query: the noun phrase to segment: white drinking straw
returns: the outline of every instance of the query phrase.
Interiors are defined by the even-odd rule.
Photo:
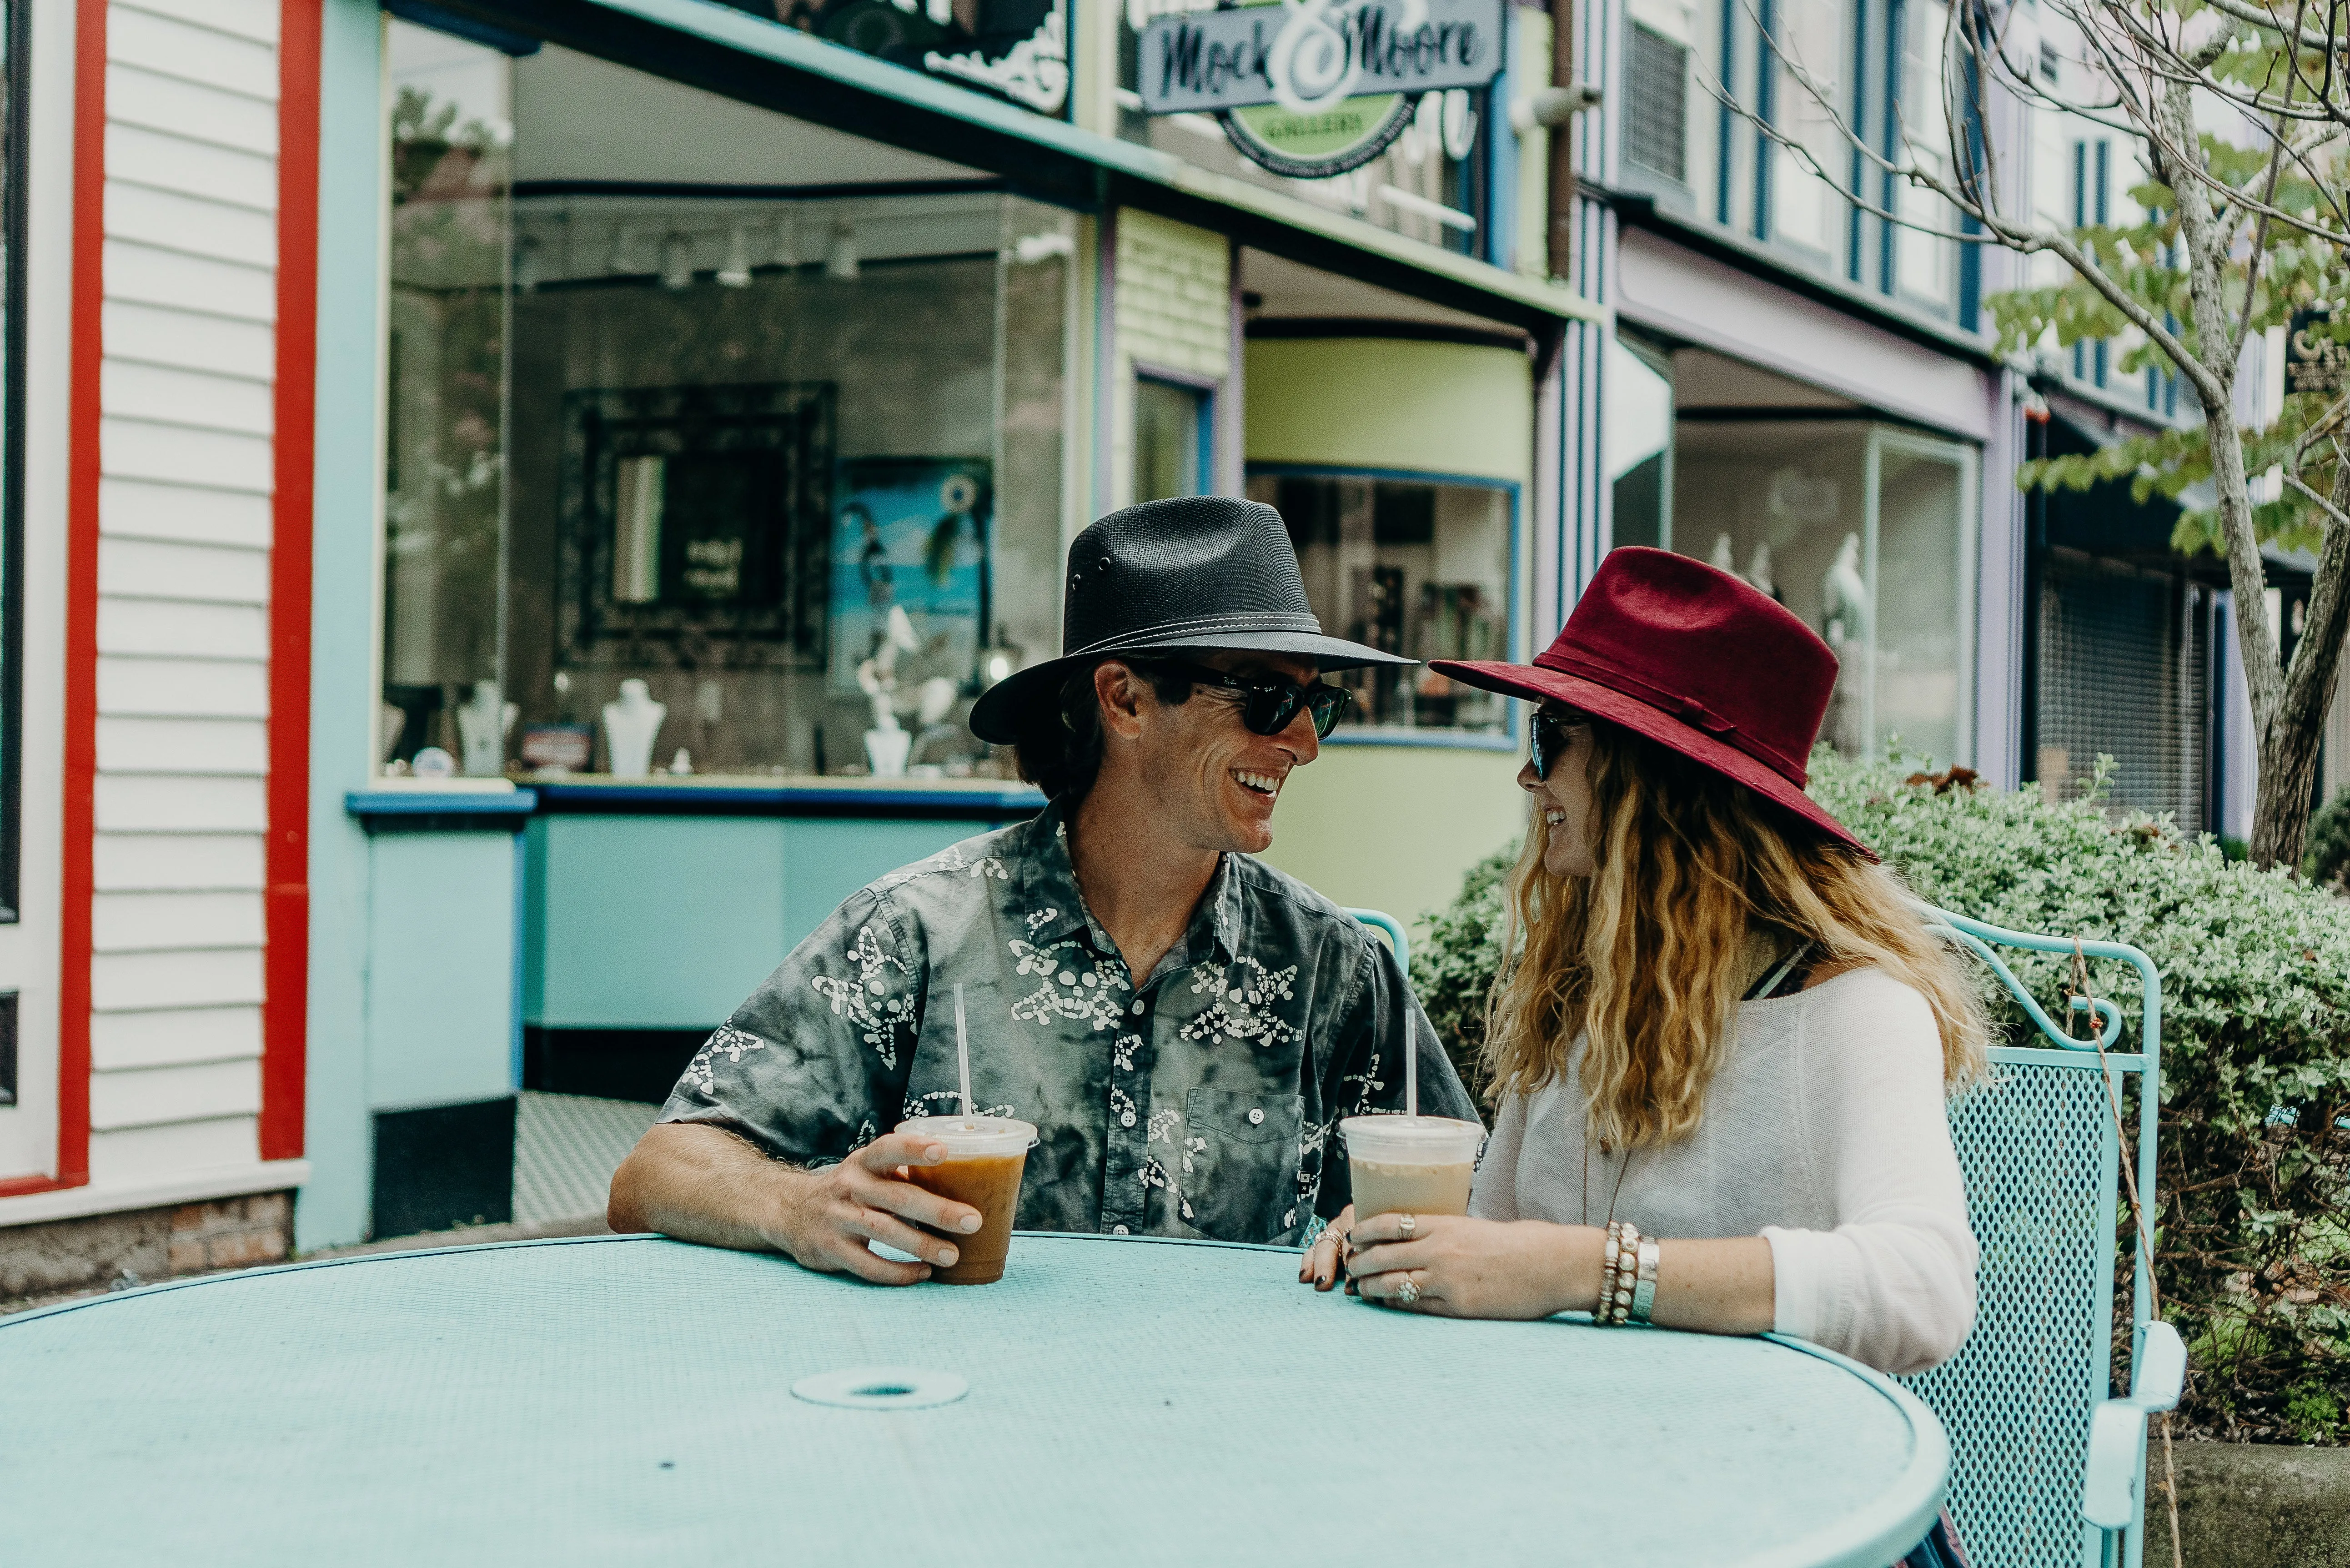
[[[969,1118],[974,1115],[971,1085],[971,1074],[962,984],[957,983],[953,988],[955,1020],[961,1091],[964,1117]]]
[[[1406,1065],[1406,1112],[1409,1116],[1417,1117],[1417,1083],[1416,1062],[1417,1055],[1416,1042],[1408,1037],[1406,1044],[1407,1057]]]

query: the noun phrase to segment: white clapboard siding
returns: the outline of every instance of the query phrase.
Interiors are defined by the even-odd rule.
[[[99,711],[103,715],[265,718],[267,714],[267,670],[265,665],[246,661],[101,657],[98,673]]]
[[[268,43],[117,3],[109,7],[107,39],[109,60],[207,86],[217,87],[274,103],[278,87],[276,51]]]
[[[114,597],[102,600],[98,623],[98,646],[102,654],[178,656],[195,659],[265,659],[268,656],[268,614],[263,606],[140,599]]]
[[[268,603],[268,556],[265,551],[101,537],[99,547],[99,587],[101,595],[264,604]],[[104,510],[101,497],[101,528],[104,532]]]
[[[99,952],[261,946],[264,940],[262,904],[258,896],[249,892],[134,892],[98,894],[92,907],[93,947]]]
[[[252,549],[265,549],[271,541],[271,504],[269,497],[238,493],[197,490],[141,481],[101,479],[99,489],[101,525],[107,535],[171,543],[225,545]]]
[[[259,1065],[256,1060],[245,1059],[97,1074],[92,1081],[91,1126],[94,1132],[198,1121],[259,1112]]]
[[[267,211],[275,175],[275,160],[270,155],[143,126],[119,122],[109,125],[106,140],[109,172],[117,179],[131,183],[181,192],[241,208]],[[240,106],[250,100],[228,99],[227,103]]]
[[[274,375],[275,334],[273,326],[216,316],[195,315],[131,302],[109,301],[102,310],[102,328],[109,358],[172,365],[267,380]]]
[[[92,961],[92,992],[95,1011],[132,1011],[260,1002],[263,999],[262,953],[258,949],[199,950],[95,955]]]
[[[272,514],[278,119],[276,0],[120,0],[109,6],[99,446],[99,715],[92,908],[92,1180],[139,1183],[257,1161],[265,975]]]
[[[266,493],[272,483],[272,442],[266,438],[146,420],[104,417],[99,424],[102,471],[109,475],[233,490]]]
[[[136,1187],[203,1170],[256,1164],[259,1160],[256,1117],[245,1116],[93,1133],[88,1146],[92,1185],[107,1187]]]
[[[267,828],[266,783],[264,779],[213,776],[129,775],[119,777],[100,774],[95,789],[95,820],[100,833],[202,831],[265,833]]]
[[[105,415],[241,434],[267,440],[274,421],[272,389],[268,382],[117,359],[107,362],[101,379],[101,406]]]
[[[116,775],[147,773],[178,774],[261,774],[267,770],[267,730],[265,722],[248,720],[110,717],[101,715],[97,725],[98,764],[102,773]]]
[[[230,263],[133,242],[110,240],[103,246],[102,260],[109,296],[167,307],[256,321],[273,320],[274,292],[271,271],[238,263]]]
[[[265,46],[275,47],[280,36],[278,12],[274,6],[256,5],[251,0],[135,0],[134,4],[116,7],[118,13],[127,9],[184,22]]]
[[[263,1050],[261,1012],[255,1006],[220,1007],[95,1014],[90,1027],[93,1066],[100,1073],[259,1057]]]
[[[100,890],[162,890],[260,889],[265,884],[264,846],[258,835],[191,834],[171,835],[99,835],[94,843],[94,886]]]
[[[117,179],[110,179],[105,192],[106,231],[116,237],[224,261],[265,267],[275,266],[277,227],[273,214]]]
[[[276,106],[268,101],[120,64],[109,67],[107,83],[109,119],[118,125],[182,137],[192,141],[274,159],[277,150],[278,129]],[[109,177],[128,178],[130,172],[109,161]]]

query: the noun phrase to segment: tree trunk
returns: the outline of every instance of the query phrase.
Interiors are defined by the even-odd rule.
[[[2303,852],[2319,760],[2318,727],[2279,722],[2262,735],[2259,753],[2254,821],[2247,855],[2254,865],[2297,867]]]
[[[2302,636],[2283,681],[2284,690],[2274,717],[2262,732],[2256,807],[2249,856],[2256,865],[2299,867],[2315,785],[2324,723],[2335,694],[2345,627],[2350,625],[2350,531],[2330,524],[2325,528]],[[2350,464],[2336,464],[2331,499],[2336,510],[2350,509]]]

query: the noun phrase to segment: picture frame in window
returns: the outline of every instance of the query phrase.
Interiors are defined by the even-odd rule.
[[[980,657],[993,613],[993,469],[988,458],[907,456],[853,459],[841,463],[832,547],[827,687],[837,696],[867,698],[859,667],[881,656],[896,609],[906,612],[900,633],[917,645],[900,648],[887,659],[898,691],[910,693],[925,680],[944,677],[962,693],[977,691]]]
[[[575,390],[564,398],[562,493],[558,517],[556,645],[565,664],[686,665],[723,644],[730,664],[815,667],[824,657],[837,418],[836,385],[812,382]]]

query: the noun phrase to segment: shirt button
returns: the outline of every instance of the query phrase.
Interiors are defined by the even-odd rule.
[[[1116,1235],[1124,1236],[1129,1233],[1128,1228],[1126,1224],[1120,1223],[1112,1226],[1112,1233]]]
[[[1130,1012],[1137,1016],[1146,1010],[1143,1001],[1138,1000],[1131,1004]]]
[[[1252,1108],[1248,1114],[1248,1120],[1253,1125],[1261,1125],[1264,1119],[1264,1113],[1262,1108]]]
[[[1129,1128],[1135,1126],[1137,1120],[1136,1114],[1130,1110],[1121,1113],[1120,1120],[1121,1126]]]

